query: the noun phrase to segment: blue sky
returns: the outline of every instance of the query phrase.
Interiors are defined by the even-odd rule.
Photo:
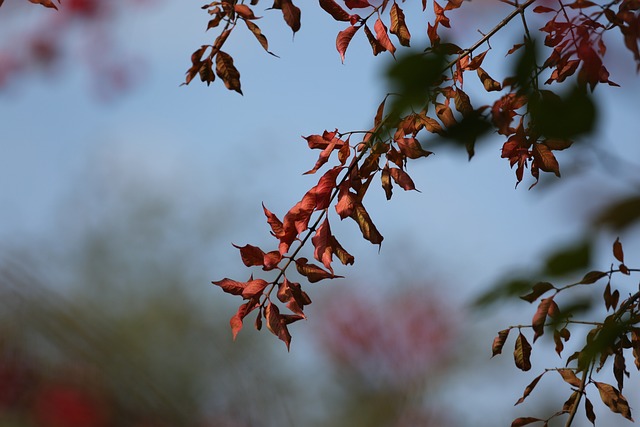
[[[343,66],[335,49],[335,35],[342,27],[313,5],[303,5],[302,30],[293,38],[276,11],[265,11],[259,23],[278,59],[266,54],[248,31],[237,30],[227,48],[241,72],[244,96],[225,90],[218,81],[209,88],[195,80],[189,87],[180,86],[192,52],[201,44],[210,42],[211,34],[204,34],[208,15],[195,4],[160,3],[148,12],[142,9],[118,20],[114,37],[126,57],[139,58],[139,78],[132,88],[108,101],[98,100],[92,90],[92,75],[71,60],[51,76],[37,74],[18,79],[0,94],[0,240],[11,242],[55,236],[63,211],[67,223],[91,221],[85,210],[63,209],[84,179],[98,181],[97,188],[121,187],[141,195],[172,194],[186,211],[224,205],[211,220],[230,225],[224,232],[229,244],[211,249],[218,262],[210,263],[203,275],[211,279],[245,274],[230,243],[271,244],[260,203],[282,216],[319,178],[300,175],[314,164],[318,153],[309,151],[301,136],[338,128],[343,131],[370,128],[375,110],[386,91],[380,68],[390,59],[372,56],[364,38],[355,38]],[[572,178],[570,171],[563,175],[567,183],[553,188],[538,187],[527,192],[527,181],[514,191],[515,177],[506,160],[499,158],[501,142],[494,139],[479,147],[476,158],[467,163],[465,153],[441,149],[433,156],[408,167],[420,193],[395,190],[393,200],[385,202],[382,189],[372,189],[364,202],[385,239],[381,252],[361,239],[354,224],[339,224],[334,217],[334,230],[346,233],[342,244],[357,257],[356,266],[339,272],[355,281],[388,288],[397,280],[434,282],[443,293],[452,290],[462,304],[513,267],[535,267],[547,248],[578,235],[592,200],[628,190],[605,170]],[[635,132],[638,84],[633,73],[617,75],[612,66],[612,79],[622,84],[624,89],[598,87],[606,103],[602,111],[605,123],[593,138],[630,159],[640,159]],[[463,23],[487,31],[495,15],[475,6]],[[497,73],[505,62],[499,48],[512,45],[515,40],[499,38],[493,42],[493,65],[486,67]],[[53,13],[30,5],[16,6],[4,3],[0,16],[11,6],[11,17],[39,14]],[[478,341],[486,341],[487,349],[493,337],[483,327]],[[0,41],[16,31],[0,25]],[[530,379],[524,377],[510,397],[520,392]],[[559,160],[568,159],[571,153],[560,153]],[[412,27],[418,33],[420,19]],[[510,408],[512,398],[501,407]]]

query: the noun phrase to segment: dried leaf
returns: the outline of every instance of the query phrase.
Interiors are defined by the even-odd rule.
[[[624,254],[621,242],[620,243],[619,238],[617,238],[613,245],[613,253],[615,257],[620,263],[624,263]]]
[[[592,271],[588,273],[587,273],[579,283],[582,284],[591,284],[608,275],[607,274],[607,273],[600,271]]]
[[[292,0],[281,0],[281,7],[284,19],[287,24],[292,30],[295,33],[300,29],[301,25],[301,12],[299,8],[293,4]]]
[[[486,91],[490,92],[491,91],[500,91],[502,88],[501,84],[490,77],[488,73],[480,67],[477,69],[477,73]]]
[[[533,150],[534,161],[537,167],[546,172],[553,172],[556,176],[560,177],[559,165],[555,157],[549,148],[543,144],[537,143],[533,145]]]
[[[265,309],[265,315],[267,322],[267,326],[270,331],[286,344],[288,351],[290,348],[291,336],[286,325],[286,323],[279,311],[278,307],[270,301],[269,302]]]
[[[264,289],[268,286],[268,282],[262,279],[254,279],[256,280],[251,280],[247,283],[245,288],[243,289],[242,296],[245,299],[249,299],[261,295]]]
[[[212,281],[212,283],[216,285],[221,287],[224,292],[235,295],[242,295],[242,293],[247,284],[246,282],[239,282],[226,278],[225,278],[220,281]]]
[[[399,138],[401,139],[396,140],[399,149],[402,154],[411,159],[416,159],[422,157],[426,157],[432,154],[430,151],[424,150],[416,138],[412,137]]]
[[[595,426],[595,424],[596,416],[594,411],[592,402],[585,396],[585,411],[587,419]]]
[[[391,182],[391,178],[390,174],[389,167],[388,165],[384,165],[386,166],[382,169],[381,176],[381,180],[383,189],[384,189],[387,200],[390,200],[392,196],[392,190],[393,186]]]
[[[403,10],[394,2],[391,8],[390,13],[391,24],[390,31],[393,34],[397,37],[401,45],[408,47],[410,46],[410,40],[411,36],[405,22],[405,16]]]
[[[240,79],[240,75],[233,62],[233,58],[228,54],[222,51],[219,51],[216,56],[216,73],[218,76],[224,83],[227,89],[235,91],[242,94]]]
[[[614,387],[606,383],[598,382],[594,381],[594,383],[598,389],[603,403],[609,407],[611,411],[621,414],[625,418],[633,422],[630,409],[626,398]]]
[[[497,336],[494,339],[492,345],[492,358],[496,355],[501,354],[502,350],[510,331],[510,329],[505,329],[500,331],[499,331]]]
[[[411,190],[416,190],[414,183],[410,176],[404,171],[398,168],[390,168],[390,175],[396,183],[398,185],[406,191]]]
[[[512,422],[511,427],[521,427],[535,422],[539,422],[543,421],[542,419],[530,417],[519,417],[521,418],[517,418]]]
[[[380,245],[383,240],[383,236],[379,232],[375,226],[368,213],[364,207],[361,203],[357,203],[354,207],[354,209],[350,216],[358,225],[364,238],[374,244]]]
[[[333,272],[331,265],[333,251],[331,245],[331,237],[332,237],[329,223],[327,217],[318,228],[312,238],[312,243],[315,249],[314,252],[314,258],[322,263],[328,269]]]
[[[303,257],[296,260],[296,267],[298,272],[302,275],[306,277],[309,282],[314,283],[326,279],[342,278],[344,276],[337,276],[330,272],[324,270],[316,264],[308,263],[308,260]]]
[[[542,377],[546,372],[543,372],[543,373],[536,377],[525,389],[522,397],[516,402],[514,406],[515,406],[521,403],[528,397]]]
[[[532,328],[534,332],[534,337],[533,341],[535,342],[538,338],[544,334],[544,324],[546,320],[550,305],[553,300],[553,296],[541,300],[535,313],[532,320]]]
[[[555,288],[551,283],[547,282],[538,282],[533,286],[532,290],[529,294],[519,297],[522,299],[530,303],[532,303],[536,300],[542,295],[548,291]]]
[[[260,28],[254,23],[245,19],[245,23],[247,27],[254,35],[258,41],[265,51],[274,56],[277,56],[268,50],[268,41],[266,37],[262,33]]]
[[[558,373],[562,376],[563,380],[569,384],[575,387],[580,387],[582,382],[576,375],[573,369],[558,369]]]
[[[516,341],[514,353],[514,358],[516,366],[523,371],[527,371],[531,369],[530,354],[531,356],[531,346],[524,335],[520,331]]]
[[[46,7],[51,8],[57,9],[57,7],[53,1],[51,0],[29,0],[30,2],[35,4],[39,4]],[[1,6],[1,2],[0,4]]]

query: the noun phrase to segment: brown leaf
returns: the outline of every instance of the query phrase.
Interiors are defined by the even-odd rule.
[[[416,159],[422,157],[426,157],[432,154],[430,151],[424,150],[416,138],[412,137],[404,137],[396,140],[399,149],[402,154],[411,159]]]
[[[477,73],[486,91],[490,92],[491,91],[500,91],[502,88],[501,84],[490,77],[488,73],[480,67],[477,69]]]
[[[519,417],[521,418],[517,418],[512,422],[511,427],[521,427],[535,422],[539,422],[543,421],[542,419],[530,417]]]
[[[579,391],[574,391],[570,396],[569,398],[563,405],[562,411],[566,413],[569,413],[572,409],[579,395]]]
[[[274,56],[277,56],[268,50],[268,41],[266,37],[262,33],[260,28],[254,23],[245,19],[245,23],[247,27],[254,35],[258,41],[265,51]]]
[[[475,56],[464,68],[466,70],[471,70],[469,71],[475,70],[482,65],[482,63],[488,51],[488,50],[485,51]]]
[[[234,65],[232,56],[222,51],[219,51],[216,56],[216,73],[221,80],[223,81],[227,89],[235,91],[242,94],[240,79],[240,74]]]
[[[353,265],[355,258],[345,250],[340,244],[334,236],[331,236],[331,244],[334,253],[342,263],[344,265]]]
[[[582,284],[591,284],[608,275],[607,274],[607,273],[600,271],[592,271],[588,273],[587,273],[579,283]]]
[[[374,29],[376,33],[376,37],[380,44],[393,55],[396,50],[395,46],[394,46],[389,37],[387,32],[387,28],[379,17],[378,17],[374,25]]]
[[[544,334],[544,324],[546,320],[550,305],[553,300],[553,296],[541,300],[535,313],[532,320],[532,328],[534,332],[534,337],[533,341],[535,342],[538,338]]]
[[[516,341],[514,353],[514,358],[516,366],[523,371],[527,371],[531,369],[530,354],[531,356],[531,346],[524,335],[520,331]]]
[[[532,291],[528,294],[519,298],[522,299],[530,303],[532,303],[536,300],[542,295],[548,291],[555,288],[551,283],[547,282],[538,282],[533,286]]]
[[[274,236],[280,238],[284,233],[283,227],[283,223],[277,218],[277,216],[267,209],[264,204],[262,204],[263,210],[267,219],[268,224],[270,225]]]
[[[267,322],[267,326],[270,331],[286,344],[288,351],[290,348],[291,336],[286,325],[286,323],[279,311],[278,307],[270,301],[269,302],[265,309],[265,315]]]
[[[456,109],[465,117],[474,111],[472,106],[470,100],[469,96],[461,89],[457,89],[454,94],[454,98]]]
[[[625,418],[633,422],[630,409],[627,400],[616,388],[606,383],[598,382],[594,381],[594,383],[598,389],[602,400],[613,412],[621,414]]]
[[[449,128],[454,126],[458,123],[455,119],[452,111],[448,104],[444,104],[438,103],[435,107],[436,114],[445,127]]]
[[[613,245],[613,253],[615,257],[620,263],[624,263],[624,254],[621,242],[620,243],[619,238],[617,238]]]
[[[260,305],[256,300],[251,300],[241,305],[240,305],[236,313],[230,318],[230,324],[232,331],[234,341],[239,333],[243,326],[243,319],[252,311]]]
[[[533,152],[534,160],[537,166],[542,170],[546,172],[553,172],[556,176],[560,177],[559,165],[555,157],[549,148],[543,144],[537,143],[533,145]]]
[[[543,373],[536,377],[525,389],[522,397],[516,402],[514,406],[515,406],[523,402],[530,394],[536,386],[539,381],[546,372],[543,372]]]
[[[387,50],[373,34],[367,25],[365,23],[364,27],[364,31],[368,41],[372,49],[373,55],[376,56],[380,53],[385,51]]]
[[[381,180],[383,189],[384,189],[387,200],[390,200],[392,196],[392,190],[393,186],[391,182],[391,177],[389,168],[388,164],[382,169],[381,176]]]
[[[394,2],[391,8],[390,13],[391,24],[390,31],[393,34],[397,37],[401,45],[408,47],[410,46],[410,40],[411,36],[405,22],[405,16],[403,10]]]
[[[383,236],[379,232],[375,226],[368,213],[364,207],[361,203],[357,203],[354,207],[354,209],[350,216],[359,226],[362,234],[365,239],[369,241],[373,244],[381,244],[383,240]]]
[[[595,424],[596,416],[594,411],[592,402],[585,396],[585,411],[587,419],[595,426]]]
[[[235,4],[234,6],[234,10],[236,14],[237,14],[245,20],[253,20],[258,19],[254,14],[251,8],[248,6],[244,4]]]
[[[340,55],[342,63],[344,63],[346,51],[353,37],[357,31],[361,26],[356,27],[352,25],[341,31],[337,34],[336,43],[336,47]]]
[[[282,254],[277,250],[275,251],[270,251],[264,255],[263,264],[263,270],[268,271],[272,270],[277,267],[277,266],[282,259]]]
[[[302,275],[306,277],[309,282],[314,283],[326,279],[342,278],[344,276],[339,276],[335,275],[330,272],[324,270],[316,264],[308,263],[308,260],[303,257],[296,260],[296,267],[298,272]]]
[[[503,348],[510,331],[510,329],[505,329],[500,331],[499,331],[497,336],[494,339],[492,345],[492,358],[496,355],[501,354]]]
[[[558,369],[558,373],[562,376],[563,380],[569,384],[575,387],[580,387],[582,382],[576,375],[573,369],[568,369],[564,368],[566,369]]]
[[[295,33],[300,29],[301,25],[301,12],[299,8],[293,4],[292,0],[281,0],[281,7],[284,19],[287,24],[292,30]]]
[[[328,13],[337,21],[349,22],[350,18],[350,14],[343,9],[333,0],[319,0],[320,6]]]

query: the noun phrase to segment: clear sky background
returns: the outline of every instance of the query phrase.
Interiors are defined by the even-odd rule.
[[[317,152],[310,152],[301,136],[338,128],[342,131],[370,128],[376,108],[386,92],[383,70],[390,58],[373,57],[361,33],[353,40],[343,66],[335,49],[335,36],[342,27],[313,4],[302,4],[302,30],[292,38],[278,11],[265,11],[259,23],[278,59],[266,54],[247,30],[237,29],[226,47],[241,72],[244,97],[224,89],[218,80],[209,88],[195,79],[189,86],[180,86],[192,52],[213,36],[204,32],[208,16],[198,3],[157,2],[118,17],[112,33],[118,55],[135,69],[132,87],[107,98],[99,96],[101,81],[72,55],[54,70],[28,72],[7,83],[0,94],[0,241],[7,247],[37,242],[47,254],[100,217],[101,204],[115,203],[113,187],[142,199],[163,195],[171,198],[185,215],[208,216],[216,236],[199,261],[203,299],[217,300],[228,297],[208,284],[210,280],[247,275],[230,243],[272,245],[260,203],[282,216],[319,177],[300,175],[316,162]],[[430,158],[409,164],[409,171],[421,193],[395,189],[392,201],[386,202],[381,188],[372,188],[364,203],[385,239],[380,252],[362,240],[353,224],[335,225],[344,246],[356,257],[356,266],[338,271],[360,287],[390,289],[397,283],[428,283],[459,308],[496,280],[517,268],[535,269],[546,252],[579,236],[590,213],[600,202],[632,190],[615,171],[601,166],[586,174],[568,166],[578,145],[558,155],[564,178],[558,186],[547,186],[557,178],[545,175],[539,186],[528,192],[529,180],[514,189],[515,173],[500,155],[501,140],[489,138],[469,163],[463,151],[440,148]],[[598,87],[596,94],[603,99],[599,131],[588,140],[629,160],[640,159],[637,141],[637,83],[629,53],[611,48],[611,55],[623,62],[610,67],[611,78],[623,88]],[[476,422],[475,410],[490,403],[492,409],[481,420],[508,425],[513,415],[511,406],[533,376],[514,376],[513,385],[496,382],[496,372],[511,363],[509,354],[505,361],[490,361],[483,356],[469,365],[443,394],[443,399],[464,397],[470,405],[460,410],[462,419]],[[5,48],[26,28],[53,11],[9,0],[0,9],[0,48]],[[496,328],[529,320],[512,316],[521,313],[521,306],[514,312],[479,315],[493,318],[486,322],[471,315],[465,335],[487,355]],[[458,36],[471,42],[498,20],[501,8],[486,8],[475,1],[450,14],[454,28],[458,18],[469,34]],[[486,58],[487,68],[498,81],[505,60],[503,52],[519,40],[503,34],[491,42],[495,50]],[[310,333],[309,322],[318,321],[311,306],[310,321],[294,330],[293,358],[305,349],[303,335]],[[601,235],[603,268],[610,262],[609,247],[615,236]],[[82,45],[82,26],[71,32],[69,45]],[[425,16],[410,20],[417,41]],[[321,297],[329,297],[333,284],[312,289]],[[638,240],[624,242],[628,253],[639,252]],[[475,366],[496,365],[476,377],[471,376]],[[470,382],[486,391],[465,395]],[[186,244],[195,236],[176,236],[176,244]],[[509,398],[500,399],[498,390]]]

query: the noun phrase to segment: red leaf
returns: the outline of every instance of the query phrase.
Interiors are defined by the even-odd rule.
[[[278,299],[283,303],[287,303],[287,307],[294,313],[304,316],[303,311],[304,306],[311,304],[311,300],[305,292],[301,290],[300,284],[288,281],[285,277],[283,282],[280,284],[277,295]]]
[[[341,31],[337,34],[336,43],[336,47],[340,55],[342,63],[344,63],[346,51],[353,37],[357,31],[361,26],[356,27],[352,25]]]
[[[350,22],[350,14],[344,10],[333,0],[319,0],[320,6],[328,13],[337,21],[341,21]]]
[[[224,292],[235,295],[242,295],[242,293],[247,284],[246,282],[239,282],[226,278],[225,278],[220,281],[212,281],[212,283],[216,285],[221,287]]]
[[[312,243],[315,249],[314,254],[315,259],[323,263],[324,266],[332,272],[334,271],[331,266],[333,253],[331,245],[331,237],[332,237],[329,223],[326,217],[322,224],[318,228],[312,238]]]
[[[345,0],[345,4],[349,9],[364,8],[370,7],[371,5],[368,0]]]
[[[422,157],[426,157],[432,154],[430,151],[424,150],[416,138],[412,137],[404,137],[406,138],[401,138],[396,141],[400,150],[400,152],[410,159],[416,159]]]
[[[263,270],[268,271],[269,271],[277,267],[277,266],[282,259],[282,253],[281,255],[279,251],[272,251],[268,253],[267,252],[264,256],[263,263]]]
[[[535,13],[542,13],[555,12],[555,10],[551,8],[544,6],[538,6],[533,9],[534,14]]]
[[[546,145],[537,143],[533,145],[533,154],[535,165],[545,172],[553,172],[556,176],[560,177],[559,165],[555,157],[551,151]]]
[[[254,14],[252,10],[249,6],[242,4],[235,4],[234,7],[235,12],[241,17],[245,20],[251,20],[258,19]]]
[[[276,237],[280,238],[284,233],[283,227],[283,223],[277,218],[277,216],[267,209],[263,203],[263,210],[267,218],[267,221],[271,227],[273,233]]]
[[[251,300],[246,303],[240,305],[236,313],[230,318],[230,324],[232,331],[234,341],[239,333],[243,326],[243,319],[252,311],[260,305],[256,300]]]
[[[377,39],[383,47],[387,50],[393,55],[396,50],[395,46],[394,46],[389,37],[387,32],[387,28],[379,17],[374,24],[374,31],[375,29]]]
[[[336,211],[342,220],[343,219],[352,215],[358,202],[357,201],[357,195],[350,191],[349,187],[348,182],[341,185],[338,197],[338,202],[335,207]]]
[[[241,256],[243,262],[247,267],[254,266],[262,266],[264,262],[264,258],[265,254],[260,248],[248,244],[242,247],[238,246],[234,244],[233,246],[240,250]]]
[[[268,286],[268,282],[262,279],[256,279],[248,282],[242,292],[242,297],[245,299],[249,299],[261,295],[264,289]]]
[[[28,0],[31,2],[35,4],[40,4],[46,7],[51,8],[57,9],[57,7],[53,2],[52,0]]]
[[[394,181],[402,188],[406,191],[411,190],[416,190],[414,183],[409,175],[404,171],[398,168],[390,168],[390,174]]]

